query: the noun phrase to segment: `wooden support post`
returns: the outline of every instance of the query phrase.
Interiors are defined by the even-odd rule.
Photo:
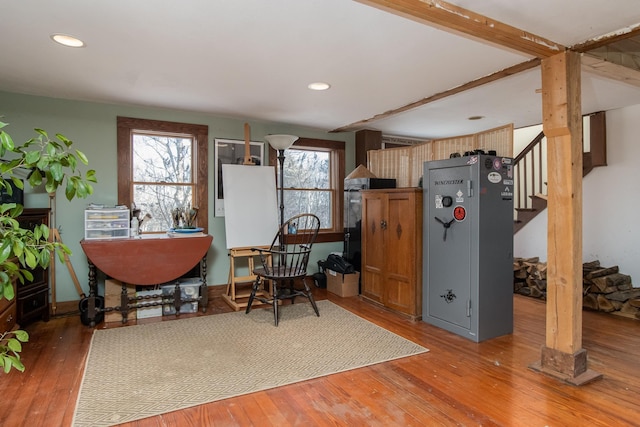
[[[367,155],[368,150],[378,150],[382,148],[382,133],[383,132],[365,129],[356,132],[355,151],[356,166],[361,165],[368,168]]]
[[[255,163],[252,158],[251,156],[250,147],[250,127],[248,123],[245,123],[244,126],[245,151],[243,165],[255,165]]]
[[[242,284],[251,284],[257,277],[251,273],[254,268],[254,257],[258,256],[256,252],[251,250],[251,248],[232,248],[229,250],[230,262],[230,268],[228,282],[225,294],[222,295],[223,299],[237,312],[247,306],[248,298],[252,289],[245,286],[245,289],[239,290],[238,286]],[[241,275],[237,275],[236,268],[245,266],[238,266],[236,262],[242,259],[246,260],[247,274]],[[267,297],[271,295],[272,291],[272,285],[270,281],[265,281],[269,284],[263,283],[263,286],[267,285],[269,288],[260,290],[256,295]],[[261,303],[257,300],[253,302],[256,306]]]
[[[567,51],[542,60],[543,131],[547,137],[548,187],[548,244],[546,324],[546,346],[542,350],[541,360],[531,367],[577,386],[596,379],[601,375],[587,369],[587,352],[582,347],[582,139],[580,57],[578,53]]]

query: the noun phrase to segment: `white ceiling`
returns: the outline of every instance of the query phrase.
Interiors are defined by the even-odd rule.
[[[0,10],[0,90],[60,98],[166,108],[235,117],[248,121],[279,122],[331,131],[415,102],[528,60],[533,57],[459,36],[351,0],[113,0],[109,1],[47,0],[3,1]],[[540,67],[367,124],[361,128],[380,130],[386,135],[420,138],[434,138],[464,134],[512,123],[517,127],[541,123],[540,72]],[[569,47],[584,41],[640,23],[638,0],[590,0],[482,0],[450,0],[449,2]],[[583,114],[640,103],[640,88],[583,72]],[[86,41],[85,49],[65,48],[49,40],[53,32],[74,35]],[[313,92],[305,86],[314,81],[327,81],[333,86],[326,92]],[[468,121],[468,116],[483,115],[484,120]]]

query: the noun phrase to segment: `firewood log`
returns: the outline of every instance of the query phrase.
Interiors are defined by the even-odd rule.
[[[604,312],[612,312],[616,310],[614,306],[611,301],[610,301],[603,295],[598,293],[597,298],[598,310]]]
[[[529,287],[530,291],[530,296],[535,298],[539,298],[543,296],[543,292],[536,286],[535,285]]]
[[[622,291],[617,291],[606,295],[609,300],[621,301],[623,302],[631,299],[635,299],[640,298],[640,288],[633,288],[633,289]]]
[[[583,272],[586,272],[595,270],[600,268],[600,264],[599,260],[595,260],[595,261],[588,262],[583,264]]]
[[[619,273],[619,268],[618,266],[614,266],[608,268],[593,270],[585,274],[586,279],[591,279],[595,278],[609,275]]]
[[[614,287],[617,291],[619,285],[626,285],[631,284],[631,276],[619,273],[614,273],[616,274],[612,274],[600,277],[596,277],[591,280],[593,284],[600,292],[605,293],[609,293],[615,291],[608,289]]]
[[[589,309],[596,310],[598,309],[598,305],[597,298],[595,294],[590,293],[583,296],[583,307]]]
[[[622,306],[619,311],[623,313],[629,313],[634,314],[640,311],[640,306],[634,306],[633,301],[639,301],[637,300],[628,300],[622,304]]]
[[[526,268],[521,268],[521,269],[514,271],[514,277],[518,279],[526,279],[528,275],[526,271]]]

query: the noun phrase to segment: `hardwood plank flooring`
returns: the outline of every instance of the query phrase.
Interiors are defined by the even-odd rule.
[[[640,425],[640,321],[596,312],[583,312],[583,346],[588,352],[589,368],[604,374],[604,379],[579,387],[571,386],[531,370],[527,367],[539,359],[545,331],[545,302],[514,295],[514,334],[476,343],[420,321],[413,321],[356,297],[342,298],[315,288],[316,299],[328,299],[358,315],[430,349],[428,353],[195,407],[125,424],[124,427],[209,426],[468,426],[623,426]],[[4,427],[70,426],[91,336],[92,330],[82,325],[77,315],[58,316],[47,322],[36,322],[24,327],[32,335],[22,354],[27,369],[25,373],[14,372],[0,376],[0,425]],[[220,297],[225,287],[211,287],[208,313],[182,316],[212,315],[232,311]],[[101,327],[127,327],[116,323]],[[146,319],[138,322],[145,323],[158,320]]]

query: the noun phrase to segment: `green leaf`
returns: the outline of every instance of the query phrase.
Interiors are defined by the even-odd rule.
[[[6,203],[0,205],[0,214],[4,214],[8,211],[15,208],[17,204],[13,203]]]
[[[17,177],[13,176],[11,177],[12,181],[17,188],[22,190],[24,189],[24,185],[23,180]]]
[[[78,197],[83,198],[87,196],[87,184],[81,180],[77,180],[75,184],[76,186],[76,192]]]
[[[65,194],[66,198],[70,201],[71,200],[75,197],[76,193],[76,189],[72,180],[70,179],[69,179],[66,186],[65,190]]]
[[[25,279],[29,281],[33,281],[34,276],[33,275],[31,271],[27,270],[22,270],[22,276],[24,276],[23,283]]]
[[[15,295],[13,286],[11,282],[5,282],[3,288],[3,293],[4,297],[8,300],[13,300],[13,299]]]
[[[19,204],[15,204],[15,206],[16,207],[12,208],[12,213],[11,211],[12,218],[16,218],[22,214],[24,209],[23,205]],[[14,224],[15,226],[14,228],[19,226],[18,222],[16,220]]]
[[[85,154],[79,150],[76,150],[76,154],[81,161],[83,163],[86,165],[88,164],[88,160]]]
[[[47,156],[41,156],[36,165],[36,168],[42,170],[42,171],[46,171],[48,168],[49,160]]]
[[[40,224],[39,227],[41,231],[41,234],[44,240],[48,241],[49,240],[50,232],[50,228],[44,224]]]
[[[48,142],[46,146],[46,152],[48,156],[52,157],[52,158],[56,156],[56,151],[57,151],[55,142],[49,141]]]
[[[15,145],[10,135],[4,131],[0,131],[0,141],[3,148],[8,151],[13,151],[15,147]]]
[[[95,170],[88,170],[86,174],[86,177],[87,181],[97,183],[96,173]]]
[[[66,159],[68,163],[68,164],[72,171],[76,171],[75,170],[77,166],[77,162],[76,157],[71,154],[69,154]]]
[[[57,133],[56,136],[61,142],[63,142],[66,147],[70,147],[73,144],[72,141],[65,136],[61,134]]]
[[[41,155],[40,151],[30,151],[26,153],[25,158],[25,162],[29,164],[33,164],[37,163],[40,159]]]
[[[43,182],[41,171],[38,169],[34,169],[30,176],[29,177],[29,183],[31,187],[37,187],[42,184],[42,180]]]
[[[40,263],[41,267],[46,268],[50,263],[50,252],[51,251],[45,250],[40,253]]]
[[[6,271],[0,271],[0,282],[2,285],[2,287],[0,289],[2,289],[3,294],[5,294],[4,289],[4,287],[8,284],[10,284],[10,280],[9,276]]]
[[[22,345],[19,340],[18,340],[14,338],[10,338],[7,342],[7,347],[12,351],[18,353],[22,351]]]
[[[23,256],[24,248],[24,242],[18,240],[13,242],[12,250],[14,255],[19,258]]]
[[[29,335],[26,331],[22,330],[16,330],[14,332],[16,339],[17,339],[22,342],[28,342],[29,340]]]
[[[61,182],[64,176],[64,172],[62,166],[59,162],[54,162],[49,165],[51,174],[56,182]]]
[[[39,128],[37,128],[33,129],[39,134],[43,136],[43,137],[47,139],[49,138],[47,132]]]
[[[24,372],[25,368],[21,361],[19,357],[15,356],[7,356],[11,361],[11,363],[15,369],[21,372]]]
[[[0,361],[4,369],[5,374],[10,372],[12,365],[11,361],[11,357],[6,355],[2,353],[0,353]]]
[[[26,248],[25,253],[25,260],[26,264],[29,268],[34,269],[38,264],[37,258],[30,248]]]
[[[3,262],[2,263],[8,259],[11,254],[12,248],[11,241],[6,238],[2,240],[2,243],[0,247],[0,262]]]

